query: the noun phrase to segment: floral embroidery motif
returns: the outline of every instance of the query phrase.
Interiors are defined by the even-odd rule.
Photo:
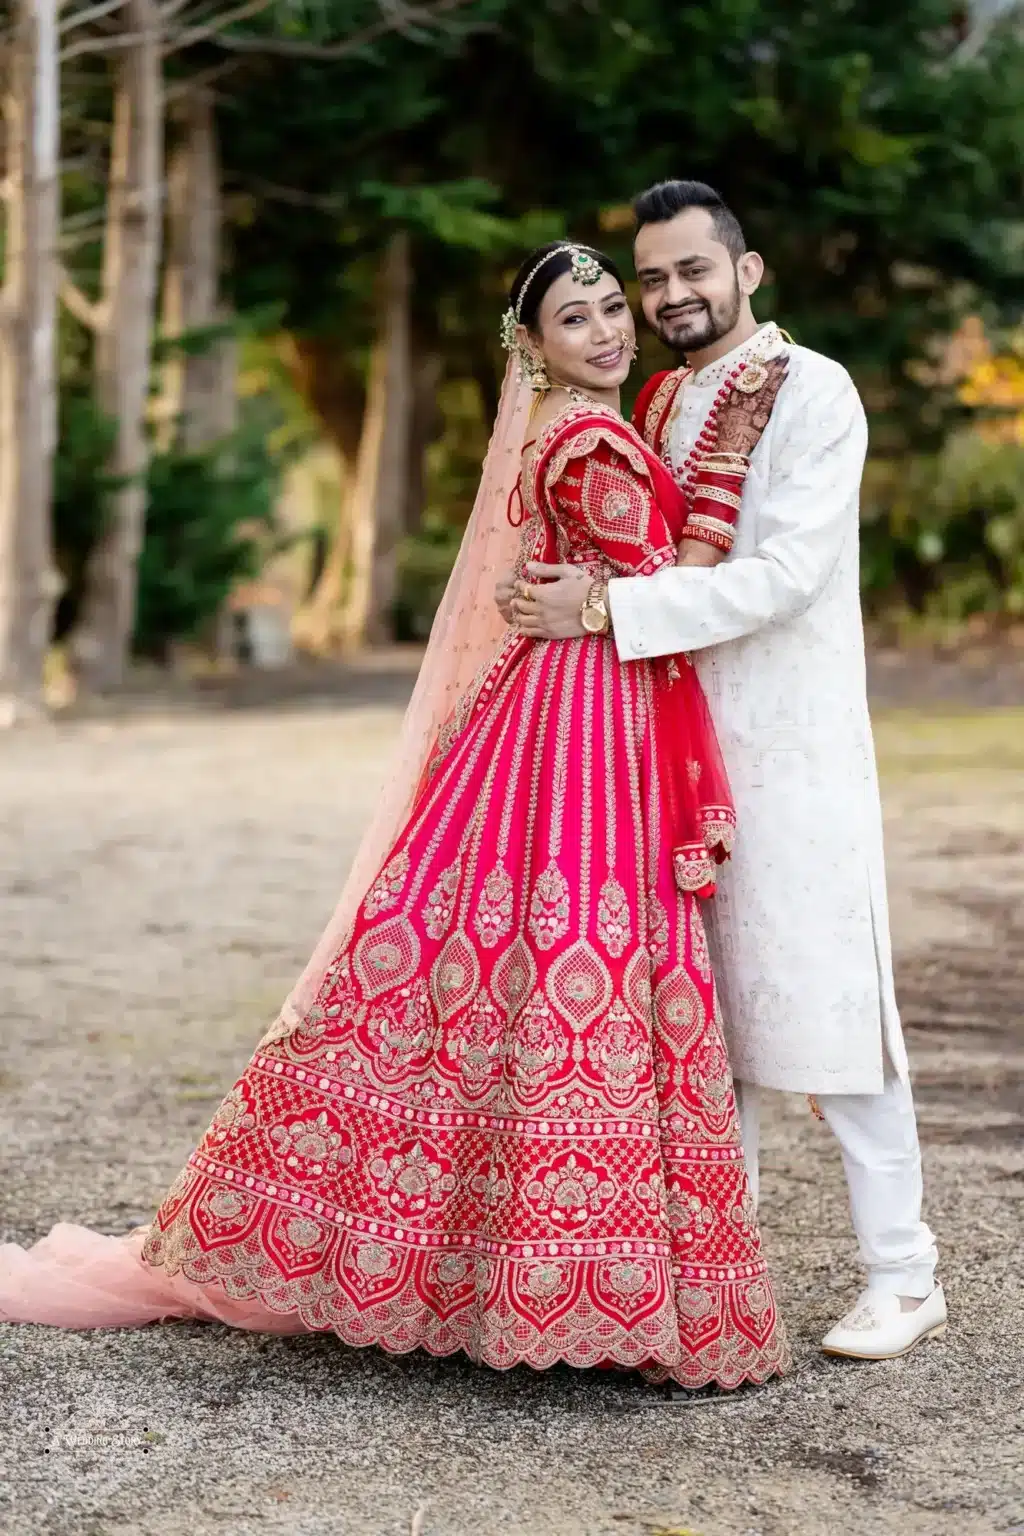
[[[420,944],[409,920],[403,916],[390,919],[383,924],[365,931],[354,947],[352,959],[354,973],[367,998],[371,1000],[389,989],[403,985],[415,974],[420,958]]]
[[[472,999],[480,985],[480,965],[475,948],[461,930],[456,930],[447,941],[430,973],[430,990],[440,1021],[445,1022]]]
[[[649,1266],[632,1260],[625,1260],[611,1265],[608,1272],[608,1284],[611,1290],[621,1297],[628,1298],[636,1296],[649,1288],[652,1276]]]
[[[436,942],[442,939],[447,931],[454,915],[461,874],[460,865],[457,861],[445,869],[429,894],[423,914],[424,926],[428,937]]]
[[[654,892],[649,892],[647,898],[647,919],[648,925],[647,948],[655,965],[664,966],[669,960],[669,920],[665,905]]]
[[[398,900],[409,872],[409,858],[407,853],[403,850],[388,862],[373,884],[364,902],[364,915],[369,920],[373,920],[382,912],[393,906]]]
[[[297,1253],[305,1254],[317,1249],[322,1245],[324,1238],[324,1231],[317,1222],[307,1217],[289,1217],[285,1223],[285,1233],[288,1241]]]
[[[711,1203],[688,1181],[673,1181],[668,1190],[667,1212],[672,1225],[678,1232],[684,1242],[690,1243],[707,1238],[718,1219]]]
[[[540,1300],[549,1300],[567,1289],[567,1275],[565,1266],[554,1263],[544,1263],[531,1266],[527,1272],[526,1287],[532,1296]]]
[[[542,950],[548,950],[568,933],[568,921],[570,913],[569,886],[553,859],[536,883],[531,900],[528,926],[536,944]]]
[[[398,1148],[388,1147],[369,1163],[369,1172],[391,1209],[406,1220],[422,1215],[431,1207],[443,1205],[457,1187],[458,1181],[449,1164],[439,1157],[435,1149],[418,1140],[404,1144]]]
[[[552,1074],[562,1067],[569,1053],[564,1028],[559,1025],[541,992],[536,992],[519,1016],[515,1034],[508,1051],[509,1064],[517,1091],[526,1100],[531,1099]]]
[[[507,1021],[511,1023],[532,991],[537,979],[537,967],[528,944],[520,936],[494,966],[491,985],[493,997],[498,1006],[504,1010]]]
[[[254,1128],[256,1119],[243,1085],[238,1083],[229,1093],[222,1102],[215,1114],[210,1129],[210,1139],[219,1144]]]
[[[355,1255],[355,1265],[362,1274],[375,1278],[388,1274],[395,1266],[394,1257],[386,1247],[376,1242],[364,1242],[357,1247]]]
[[[692,902],[690,908],[689,921],[691,962],[704,982],[709,984],[712,980],[712,970],[706,933],[702,915],[696,902]]]
[[[222,1188],[215,1191],[207,1202],[207,1207],[214,1216],[225,1222],[233,1224],[239,1216],[250,1208],[251,1202],[237,1191]]]
[[[511,1190],[511,1184],[504,1166],[500,1162],[487,1166],[484,1170],[474,1176],[469,1186],[486,1208],[491,1209],[509,1197]]]
[[[290,1177],[304,1180],[321,1179],[326,1175],[334,1176],[351,1163],[353,1156],[351,1138],[337,1119],[324,1109],[317,1114],[272,1126],[268,1135]]]
[[[698,988],[687,970],[681,966],[676,968],[658,984],[654,996],[654,1013],[655,1027],[670,1045],[674,1055],[687,1056],[705,1029],[707,1015],[704,1001]]]
[[[487,875],[477,907],[473,924],[484,948],[493,948],[511,929],[514,906],[514,891],[511,879],[503,865],[499,864]]]
[[[624,888],[612,875],[601,886],[597,915],[597,929],[599,937],[610,955],[616,959],[620,958],[630,943],[632,935],[628,902]]]
[[[500,1080],[503,1064],[504,1021],[484,989],[473,1001],[468,1013],[455,1021],[445,1040],[448,1052],[457,1064],[464,1090],[470,1100],[475,1102]]]
[[[606,1169],[594,1163],[582,1153],[568,1152],[555,1159],[550,1165],[540,1167],[535,1178],[527,1185],[526,1198],[534,1209],[548,1216],[553,1225],[567,1231],[580,1231],[592,1217],[600,1215],[615,1197],[616,1187]]]
[[[620,1000],[616,999],[590,1037],[587,1044],[587,1057],[596,1074],[606,1080],[610,1097],[614,1102],[625,1104],[633,1097],[638,1081],[647,1059],[648,1035]]]
[[[428,986],[424,978],[418,977],[411,985],[398,989],[395,994],[369,1009],[366,1028],[377,1044],[379,1072],[382,1079],[386,1080],[404,1076],[411,1066],[424,1061],[430,1048],[433,1027]]]

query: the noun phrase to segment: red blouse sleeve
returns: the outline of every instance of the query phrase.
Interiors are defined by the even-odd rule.
[[[670,370],[663,370],[654,374],[647,380],[637,396],[632,415],[632,423],[636,431],[646,440],[645,426],[648,410],[655,393],[660,385],[668,376]]]
[[[597,559],[611,566],[617,574],[647,575],[676,562],[676,547],[653,489],[652,481],[639,446],[619,427],[595,429],[583,427],[568,438],[553,456],[545,478],[548,501],[558,529],[563,555],[576,560]]]

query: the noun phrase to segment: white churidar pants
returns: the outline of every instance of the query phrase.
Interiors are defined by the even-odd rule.
[[[839,1142],[846,1174],[852,1221],[868,1276],[868,1288],[920,1299],[933,1290],[937,1253],[933,1233],[921,1219],[922,1169],[911,1085],[892,1076],[881,1095],[816,1095],[817,1101],[829,1127]],[[760,1090],[752,1084],[736,1082],[735,1089],[747,1171],[755,1203],[759,1186]]]

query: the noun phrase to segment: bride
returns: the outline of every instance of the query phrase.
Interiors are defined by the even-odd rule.
[[[692,1387],[763,1381],[789,1364],[747,1180],[700,909],[734,837],[730,795],[700,686],[686,656],[621,665],[608,632],[605,580],[727,551],[746,461],[729,447],[732,424],[749,430],[752,392],[766,421],[784,369],[756,367],[721,393],[683,491],[619,413],[619,395],[636,347],[620,274],[604,254],[564,243],[533,252],[513,282],[502,336],[512,355],[476,504],[403,728],[397,768],[361,848],[337,912],[297,987],[224,1101],[148,1227],[114,1238],[62,1223],[32,1248],[0,1247],[0,1319],[74,1327],[127,1326],[187,1316],[282,1333],[332,1329],[345,1343],[468,1355],[492,1366],[621,1366]],[[499,626],[491,589],[514,556],[521,577],[528,560],[575,562],[592,576],[582,640],[551,644]]]

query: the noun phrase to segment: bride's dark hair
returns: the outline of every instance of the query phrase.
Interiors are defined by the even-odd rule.
[[[546,292],[559,277],[570,271],[574,251],[582,251],[597,261],[603,271],[612,276],[624,291],[625,285],[617,266],[606,254],[592,247],[564,241],[552,242],[535,250],[524,260],[513,281],[509,293],[509,305],[515,313],[523,295],[522,307],[517,314],[518,321],[529,329],[535,329],[539,307]],[[545,256],[558,250],[558,255]],[[523,296],[524,284],[527,290]]]

